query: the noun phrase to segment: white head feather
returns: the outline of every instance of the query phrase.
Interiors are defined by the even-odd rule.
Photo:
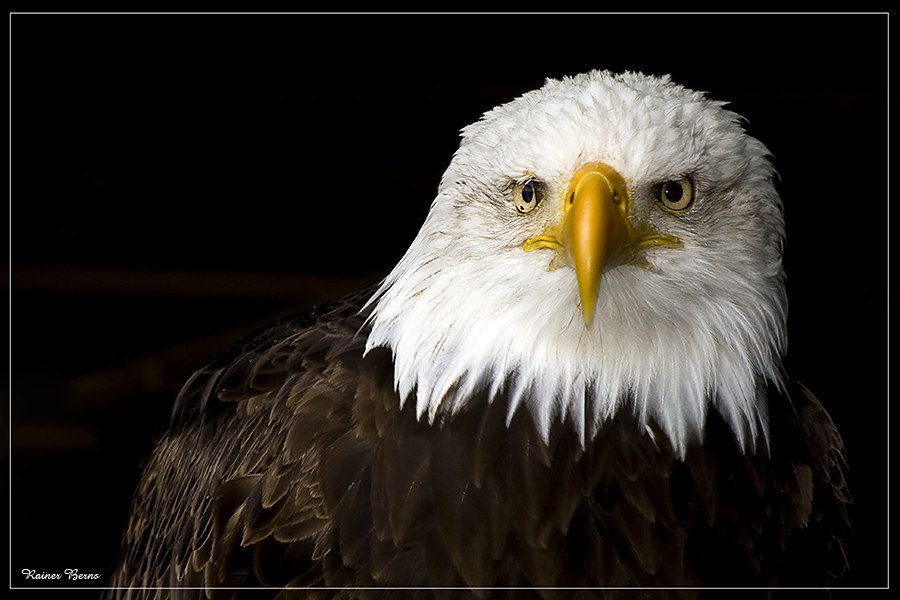
[[[646,425],[653,418],[683,457],[689,443],[701,439],[708,409],[714,406],[730,424],[741,447],[750,452],[760,439],[767,444],[764,382],[780,383],[780,358],[786,350],[786,299],[781,254],[784,227],[780,200],[772,183],[773,171],[765,147],[742,130],[739,117],[705,96],[662,79],[634,73],[593,72],[557,81],[492,110],[463,130],[462,142],[443,178],[429,215],[409,250],[375,295],[367,351],[382,345],[391,349],[395,360],[395,383],[402,402],[414,401],[420,419],[459,412],[476,391],[487,389],[491,400],[502,390],[510,396],[509,418],[517,410],[527,409],[546,438],[553,420],[570,420],[584,443],[604,421],[622,409],[634,410]],[[632,194],[634,215],[682,241],[683,248],[650,247],[645,255],[652,269],[625,264],[603,274],[592,326],[584,325],[574,269],[567,267],[549,270],[550,251],[523,251],[522,244],[545,228],[564,192],[573,172],[582,164],[598,161],[611,165],[623,176]],[[654,195],[660,183],[688,175],[694,180],[695,200],[690,212],[670,214],[658,207]],[[543,182],[546,209],[519,216],[512,201],[513,184],[530,177]]]

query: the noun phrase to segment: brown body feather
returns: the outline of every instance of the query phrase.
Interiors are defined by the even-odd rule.
[[[372,290],[284,319],[228,350],[187,382],[175,405],[171,425],[145,466],[125,535],[121,563],[109,585],[121,588],[182,588],[110,590],[110,597],[200,597],[231,598],[245,587],[274,586],[273,592],[312,597],[453,597],[474,594],[548,597],[576,595],[547,588],[690,586],[825,586],[845,568],[846,505],[850,500],[842,474],[843,446],[829,415],[804,387],[789,383],[789,396],[769,390],[770,449],[741,454],[727,424],[711,410],[703,444],[692,446],[680,461],[661,430],[647,436],[629,411],[619,411],[584,448],[565,421],[555,425],[546,444],[526,411],[520,410],[509,420],[502,399],[472,403],[467,411],[432,425],[416,420],[411,401],[402,409],[394,385],[390,350],[378,348],[363,357],[367,333],[360,309]],[[697,589],[644,590],[650,595],[693,597]],[[585,596],[606,594],[606,590],[582,590]],[[281,588],[314,587],[299,593]]]

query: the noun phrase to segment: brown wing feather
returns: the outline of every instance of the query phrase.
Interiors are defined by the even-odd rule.
[[[232,597],[231,587],[332,586],[339,589],[310,591],[310,597],[416,596],[428,592],[397,587],[588,586],[823,585],[845,568],[846,490],[842,441],[825,410],[804,387],[791,383],[788,396],[769,389],[770,452],[742,455],[726,423],[713,410],[706,427],[704,444],[692,446],[681,461],[660,430],[647,433],[627,409],[603,425],[587,448],[570,434],[571,423],[556,423],[545,443],[525,410],[508,419],[504,394],[490,402],[482,391],[465,412],[432,425],[416,420],[412,401],[401,408],[393,383],[391,353],[377,348],[364,357],[365,315],[358,312],[372,290],[281,320],[229,349],[189,380],[176,402],[170,428],[150,457],[135,497],[120,566],[111,583],[123,587],[177,587],[176,597],[199,597],[205,587],[209,597]],[[115,597],[154,596],[154,590],[122,590]],[[516,591],[554,597],[553,589]],[[437,590],[436,594],[454,598],[461,590]],[[690,597],[694,591],[680,590],[674,595]]]

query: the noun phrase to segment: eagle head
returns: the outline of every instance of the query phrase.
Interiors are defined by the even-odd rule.
[[[649,434],[653,420],[682,457],[688,445],[701,438],[710,406],[725,418],[745,452],[766,444],[765,383],[780,385],[780,361],[786,349],[786,299],[781,252],[784,229],[781,201],[773,184],[774,170],[764,145],[744,132],[739,116],[702,94],[672,83],[671,78],[599,71],[553,81],[493,110],[462,131],[462,142],[443,176],[428,217],[406,254],[373,297],[367,351],[382,345],[393,352],[395,385],[403,402],[414,402],[419,418],[433,422],[464,410],[475,399],[506,397],[509,418],[519,410],[527,410],[546,439],[553,423],[566,422],[587,443],[606,419],[625,409],[635,411]]]

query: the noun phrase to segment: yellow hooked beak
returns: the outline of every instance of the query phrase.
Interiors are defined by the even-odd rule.
[[[561,221],[547,229],[544,233],[525,242],[522,249],[529,251],[548,247],[558,252],[550,264],[551,270],[566,265],[573,267],[576,273],[584,321],[587,326],[592,325],[602,273],[624,264],[633,264],[648,268],[649,264],[637,252],[649,246],[660,245],[683,247],[676,237],[660,234],[645,225],[637,226],[629,217],[631,200],[628,188],[623,178],[615,169],[603,163],[590,163],[583,166],[574,173],[563,200]]]

